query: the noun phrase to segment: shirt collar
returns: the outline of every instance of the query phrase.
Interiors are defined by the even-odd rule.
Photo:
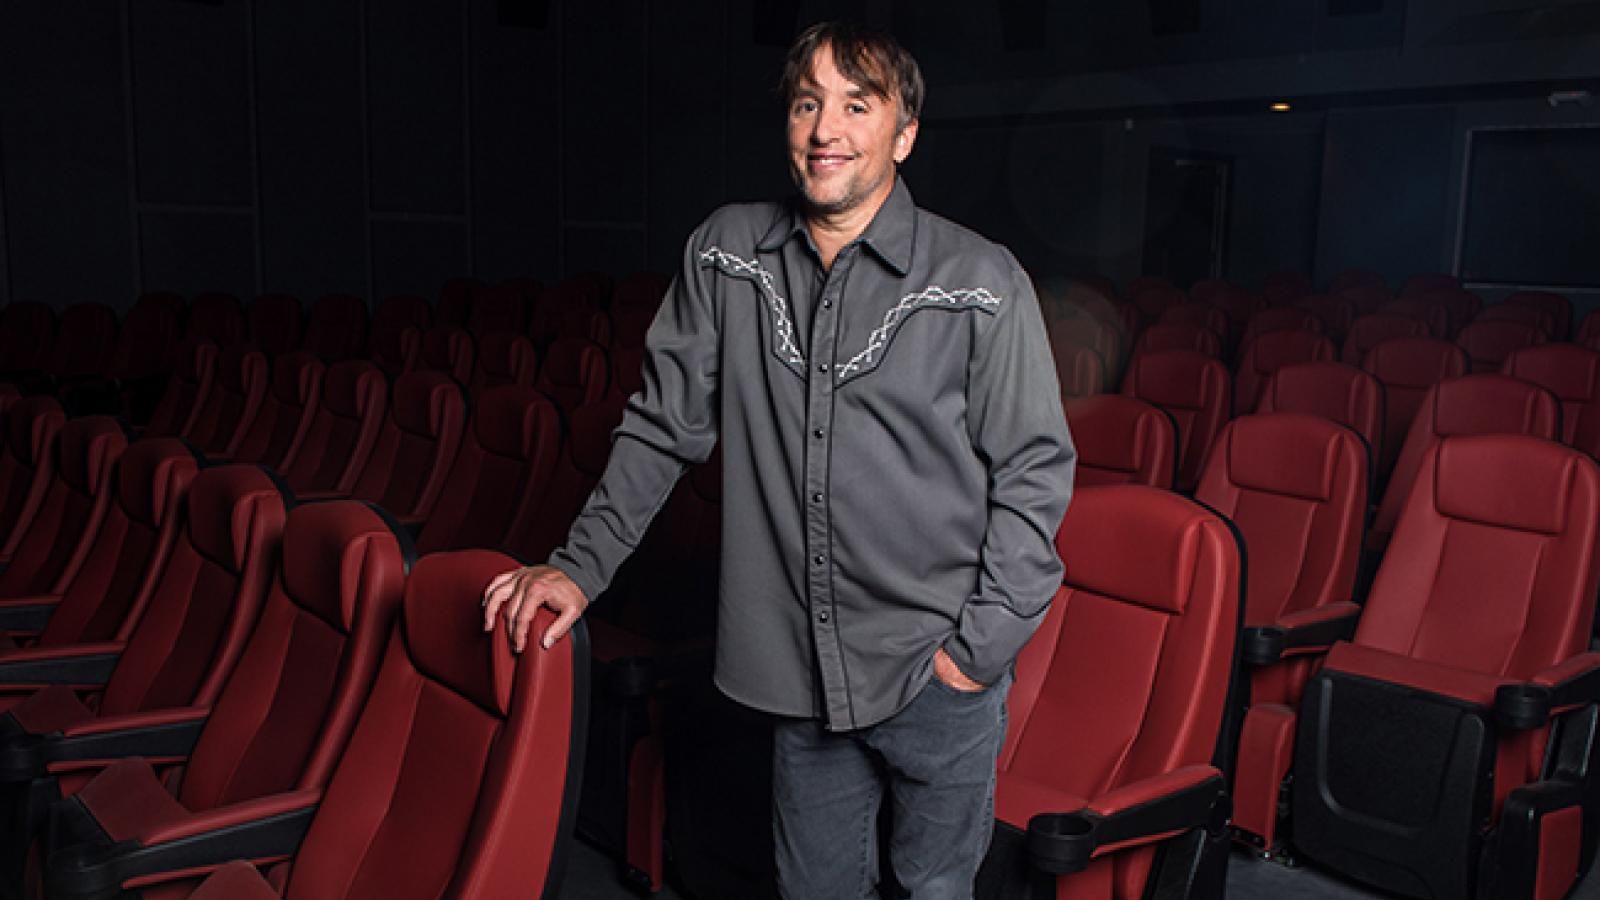
[[[888,266],[903,277],[910,269],[915,233],[915,205],[909,190],[904,181],[897,176],[891,193],[858,240],[866,245]],[[797,203],[791,203],[786,213],[779,215],[757,245],[759,251],[775,251],[797,234],[811,247],[812,243]]]

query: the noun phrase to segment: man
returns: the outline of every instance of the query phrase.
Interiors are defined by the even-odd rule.
[[[916,899],[967,898],[991,832],[993,784],[1011,665],[1061,583],[1053,541],[1070,495],[1074,461],[1038,306],[1026,274],[1006,250],[916,207],[896,171],[915,143],[924,85],[914,60],[889,37],[858,27],[828,23],[809,28],[792,46],[781,85],[788,108],[788,163],[800,196],[791,204],[746,204],[720,208],[690,237],[680,272],[649,333],[643,390],[631,399],[605,475],[551,563],[506,573],[485,589],[485,629],[504,617],[514,648],[523,649],[533,614],[542,603],[559,614],[542,638],[545,647],[562,637],[631,551],[686,466],[705,459],[721,438],[725,536],[715,681],[730,697],[774,716],[774,826],[780,891],[791,900],[853,900],[872,895],[877,879],[876,816],[885,793],[894,803],[890,856],[896,878]]]

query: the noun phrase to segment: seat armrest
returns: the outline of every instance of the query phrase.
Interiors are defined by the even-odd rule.
[[[35,633],[42,631],[61,600],[60,595],[40,595],[0,600],[0,631]]]
[[[110,844],[84,844],[66,847],[51,854],[46,875],[47,896],[69,900],[121,897],[124,884],[147,885],[178,877],[194,877],[234,860],[265,861],[290,857],[297,851],[320,801],[320,791],[302,791],[226,807],[201,816],[216,827],[185,833],[186,821],[164,833],[160,830],[150,833],[150,841],[129,840]]]
[[[315,810],[322,800],[323,790],[315,788],[273,794],[212,809],[156,828],[139,836],[140,843],[147,847],[188,839],[205,833],[235,828],[254,822],[265,820],[304,810]],[[290,847],[287,851],[292,853],[295,847]]]
[[[335,490],[312,490],[304,492],[296,492],[295,499],[299,503],[334,501],[350,499],[350,493]]]
[[[1058,875],[1081,871],[1094,858],[1121,848],[1153,843],[1195,828],[1221,828],[1229,813],[1222,774],[1212,765],[1193,765],[1131,784],[1104,795],[1079,810],[1035,815],[1029,821],[1026,842],[1029,859],[1039,870]]]
[[[57,684],[93,686],[106,684],[125,646],[124,642],[111,641],[46,648],[29,648],[7,651],[0,655],[0,684],[27,684],[34,685]]]
[[[1586,652],[1575,656],[1538,674],[1530,682],[1500,685],[1495,694],[1496,721],[1503,727],[1514,729],[1540,728],[1553,714],[1600,701],[1600,653]]]
[[[1361,608],[1353,602],[1341,601],[1302,611],[1283,617],[1272,625],[1246,627],[1242,635],[1241,648],[1242,657],[1247,664],[1260,667],[1275,664],[1287,656],[1326,651],[1336,641],[1349,639],[1354,635],[1359,619]]]
[[[64,733],[47,735],[21,734],[0,742],[0,783],[13,783],[49,774],[85,768],[85,762],[97,768],[109,760],[140,756],[155,760],[188,758],[210,712],[209,708],[187,707],[89,720],[67,729]]]

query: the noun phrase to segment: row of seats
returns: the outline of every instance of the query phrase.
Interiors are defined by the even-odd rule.
[[[206,465],[179,439],[147,438],[126,446],[114,421],[90,416],[61,428],[56,456],[59,481],[91,487],[100,519],[79,574],[59,596],[0,588],[0,621],[14,647],[0,653],[0,778],[8,785],[4,875],[37,897],[111,897],[130,889],[146,896],[437,897],[450,885],[473,885],[472,896],[508,896],[558,882],[580,773],[588,665],[582,630],[552,651],[513,656],[506,640],[483,638],[480,597],[489,580],[516,562],[490,550],[431,554],[416,562],[409,534],[378,508],[358,501],[302,502],[266,469],[244,464]]]

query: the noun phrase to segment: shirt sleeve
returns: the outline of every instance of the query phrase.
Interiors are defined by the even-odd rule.
[[[987,465],[989,475],[988,516],[976,593],[964,604],[955,633],[944,647],[964,675],[985,685],[999,681],[1038,626],[1061,583],[1063,568],[1054,540],[1071,496],[1076,456],[1063,411],[1059,387],[1038,302],[1028,276],[1007,252],[1012,274],[1009,296],[977,342],[969,368],[968,424],[974,448]]]
[[[623,420],[615,434],[606,470],[571,528],[566,543],[552,553],[548,562],[568,575],[592,602],[601,594],[636,546],[687,466],[708,459],[718,438],[718,322],[714,302],[696,253],[699,231],[688,242],[681,267],[647,333],[642,389],[629,399]]]

